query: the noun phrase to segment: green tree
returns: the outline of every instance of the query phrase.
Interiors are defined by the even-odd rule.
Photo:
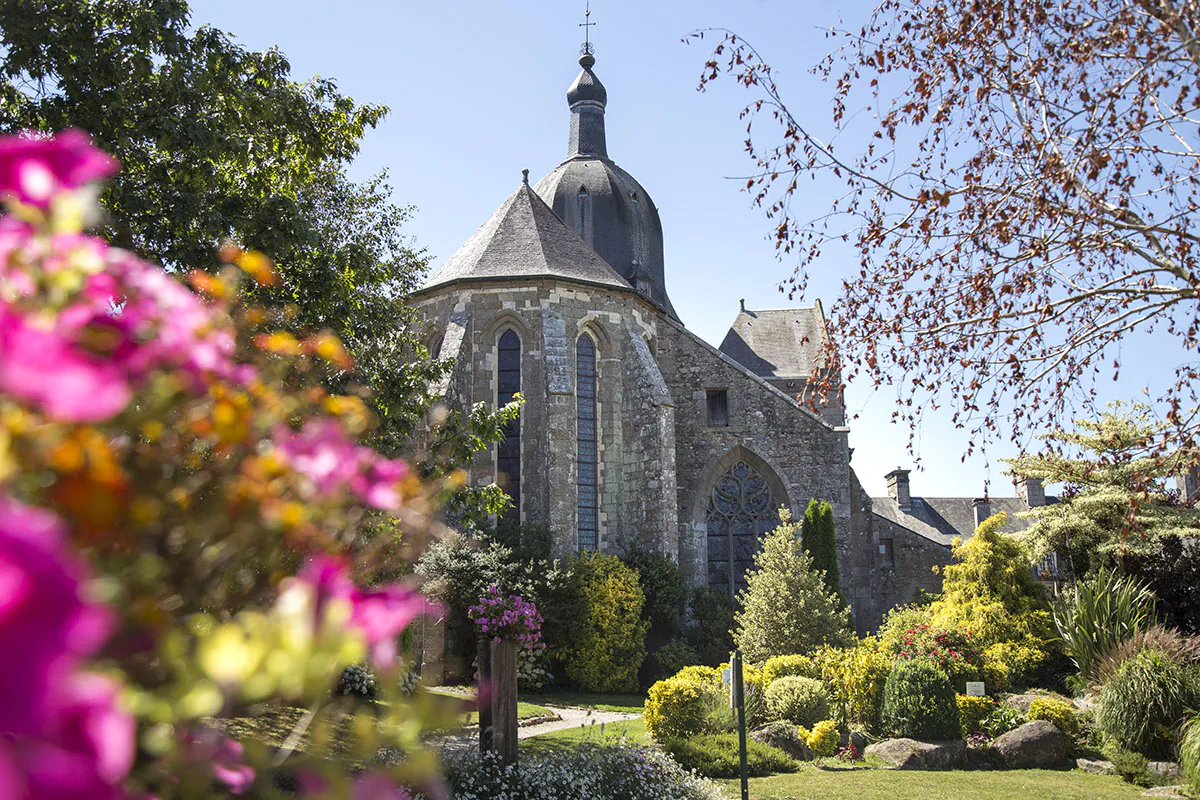
[[[1036,558],[1058,552],[1065,567],[1079,577],[1107,563],[1120,563],[1126,555],[1152,553],[1163,536],[1200,535],[1200,510],[1189,506],[1161,485],[1163,480],[1188,469],[1195,458],[1195,451],[1183,448],[1164,454],[1158,448],[1167,424],[1154,419],[1148,405],[1112,403],[1098,419],[1077,419],[1075,431],[1054,430],[1039,437],[1049,444],[1043,453],[1008,460],[1009,474],[1066,485],[1060,502],[1040,507],[1021,515],[1032,523],[1021,535]]]
[[[840,576],[832,508],[829,503],[813,498],[806,509],[802,530],[802,547],[812,557],[812,568],[823,572],[825,583],[829,591],[845,602],[840,591]]]
[[[638,670],[645,656],[646,623],[641,619],[645,598],[636,572],[614,556],[593,552],[572,556],[567,567],[573,574],[577,590],[579,619],[575,637],[564,664],[568,677],[583,690],[602,692],[624,692],[636,690]]]
[[[419,284],[428,260],[402,230],[413,209],[393,204],[385,172],[358,184],[346,176],[365,133],[385,119],[385,106],[356,103],[328,79],[294,80],[287,57],[277,49],[249,52],[223,32],[208,26],[192,29],[186,0],[0,0],[0,132],[84,129],[123,166],[101,197],[106,216],[100,232],[112,241],[170,269],[218,269],[218,249],[227,242],[265,253],[277,263],[281,285],[256,291],[255,302],[288,310],[280,322],[293,329],[334,330],[356,361],[353,381],[365,385],[381,424],[374,430],[375,446],[386,453],[419,452],[426,475],[446,474],[498,439],[504,417],[484,407],[441,415],[420,442],[412,435],[436,401],[428,392],[449,366],[429,359],[404,295]],[[502,507],[501,494],[462,487],[449,511],[467,520],[480,520]]]
[[[764,536],[753,566],[747,573],[747,588],[738,595],[743,608],[735,614],[734,641],[748,661],[758,663],[777,655],[806,654],[825,644],[840,646],[852,640],[849,610],[836,595],[830,592],[820,573],[813,569],[812,559],[799,542],[800,525],[792,520],[789,510],[783,507],[780,511],[780,525]]]
[[[966,543],[956,544],[953,549],[954,563],[945,566],[942,595],[927,608],[929,622],[936,629],[969,631],[975,645],[983,650],[988,681],[1002,688],[1026,685],[1049,654],[1049,642],[1054,636],[1054,629],[1044,591],[1033,575],[1031,562],[1019,543],[998,530],[1007,522],[1007,515],[1001,512],[986,519]]]

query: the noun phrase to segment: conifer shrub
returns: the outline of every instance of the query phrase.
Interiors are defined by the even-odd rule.
[[[830,699],[828,692],[820,681],[798,676],[786,676],[773,681],[767,689],[765,698],[769,716],[773,719],[785,720],[801,726],[811,726],[829,716]]]
[[[781,524],[762,538],[760,551],[754,555],[754,566],[747,574],[747,587],[739,596],[743,607],[735,616],[734,640],[748,662],[761,663],[775,655],[806,654],[825,644],[842,645],[852,641],[849,609],[837,596],[829,592],[820,572],[812,570],[812,560],[798,541],[799,528],[786,509],[780,509]]]
[[[1074,740],[1080,732],[1080,724],[1075,706],[1069,702],[1049,697],[1038,697],[1031,702],[1026,716],[1028,720],[1045,720],[1051,722],[1070,739]]]
[[[829,503],[813,498],[806,509],[803,525],[801,542],[804,549],[812,558],[812,568],[823,573],[823,578],[828,591],[844,602],[840,592],[840,574],[837,555],[836,538],[832,509]]]
[[[566,656],[564,666],[568,677],[578,686],[587,691],[612,693],[636,690],[639,668],[645,656],[646,625],[642,617],[644,595],[636,573],[614,556],[594,552],[574,556],[568,565],[575,578],[579,599],[581,617],[571,650]]]
[[[731,778],[740,775],[739,744],[737,733],[721,733],[682,738],[667,739],[663,744],[664,749],[686,770],[693,770],[701,776],[713,778]],[[780,749],[748,739],[747,744],[748,774],[754,778],[781,772],[795,772],[798,763]]]
[[[888,677],[884,692],[881,725],[888,735],[923,740],[943,740],[957,738],[961,733],[961,724],[955,692],[949,680],[941,670],[931,664],[921,661],[907,661],[897,664]]]

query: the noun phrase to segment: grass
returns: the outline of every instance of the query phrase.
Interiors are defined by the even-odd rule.
[[[641,694],[603,694],[564,690],[543,690],[519,693],[523,699],[537,704],[583,707],[604,711],[642,713],[644,709],[645,696]]]
[[[749,779],[751,800],[922,800],[972,800],[977,797],[992,800],[1130,800],[1141,797],[1142,789],[1130,785],[1113,776],[1097,776],[1078,771],[1057,771],[1039,770],[931,772],[862,768],[821,768],[806,766],[796,773]],[[717,781],[733,799],[740,796],[740,783],[736,780]]]
[[[559,730],[522,740],[521,748],[531,751],[560,750],[570,749],[585,743],[606,745],[629,744],[647,745],[651,742],[643,719],[639,717],[631,720],[610,722],[602,724],[592,724]]]
[[[530,703],[519,701],[517,710],[519,721],[541,717],[553,717],[557,715],[552,709]],[[478,712],[469,712],[466,716],[464,724],[478,724]]]

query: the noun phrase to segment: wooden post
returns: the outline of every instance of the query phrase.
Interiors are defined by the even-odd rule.
[[[491,644],[492,705],[491,712],[493,727],[493,749],[500,754],[504,762],[510,764],[516,763],[518,743],[517,684],[517,671],[516,658],[518,645],[516,641],[503,640]]]
[[[490,693],[495,689],[492,685],[491,656],[491,638],[487,636],[480,636],[477,641],[477,658],[479,677],[477,700],[485,691]],[[477,702],[478,712],[480,753],[484,754],[492,749],[493,743],[492,698],[487,703]]]

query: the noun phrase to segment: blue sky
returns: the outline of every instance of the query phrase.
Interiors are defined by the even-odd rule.
[[[358,101],[386,104],[392,111],[381,127],[368,134],[353,173],[360,178],[388,168],[398,203],[418,207],[408,231],[438,266],[518,187],[524,167],[534,181],[555,167],[566,154],[568,114],[564,93],[576,74],[584,2],[390,2],[291,0],[192,0],[193,23],[218,26],[252,50],[278,46],[288,57],[297,80],[320,74]],[[832,89],[807,71],[831,47],[825,33],[833,26],[858,26],[872,4],[865,2],[594,0],[596,72],[608,89],[607,129],[609,155],[639,180],[657,204],[664,224],[667,290],[687,327],[717,345],[737,313],[739,297],[752,309],[811,304],[813,296],[830,303],[843,276],[851,273],[855,260],[831,251],[817,268],[806,300],[791,302],[776,287],[792,270],[778,260],[766,236],[771,226],[738,186],[751,164],[743,152],[745,125],[737,116],[751,95],[725,79],[701,94],[696,85],[712,42],[681,43],[690,31],[729,27],[750,41],[775,67],[793,113],[810,110],[815,130],[827,130]],[[998,459],[1016,453],[1007,440],[988,447],[988,465],[980,455],[961,461],[969,438],[943,415],[926,417],[917,443],[922,470],[911,475],[914,495],[980,496],[989,476],[994,496],[1013,494]],[[907,430],[890,423],[894,394],[852,384],[847,397],[855,469],[871,496],[885,495],[884,474],[899,465],[911,467]],[[1148,353],[1110,389],[1113,397],[1134,398],[1155,378],[1155,352],[1142,342],[1130,354]],[[831,198],[817,183],[802,201],[802,212],[822,213]]]

